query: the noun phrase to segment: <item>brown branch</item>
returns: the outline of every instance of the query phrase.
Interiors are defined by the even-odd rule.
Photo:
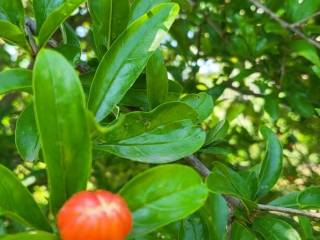
[[[268,8],[260,2],[257,0],[247,0],[251,3],[257,7],[261,9],[274,20],[279,23],[282,27],[288,30],[289,30],[308,42],[309,43],[319,49],[320,49],[320,43],[311,38],[310,38],[307,36],[301,31],[294,26],[295,25],[290,24],[282,19],[275,13],[273,12]]]
[[[260,204],[257,205],[257,210],[264,211],[279,213],[283,213],[291,215],[299,216],[303,216],[319,220],[320,218],[320,213],[315,213],[307,211],[290,208],[280,207],[268,205]],[[206,177],[210,175],[210,171],[198,158],[193,155],[192,155],[185,158],[187,162],[195,168],[202,176]],[[224,196],[229,205],[231,204],[232,205],[238,207],[241,205],[241,201],[239,199],[232,197],[228,196]]]

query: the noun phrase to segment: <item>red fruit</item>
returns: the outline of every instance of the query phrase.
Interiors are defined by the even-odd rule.
[[[120,196],[107,191],[99,190],[98,191],[92,192],[85,191],[76,194],[67,201],[58,213],[57,219],[57,223],[62,240],[124,240],[132,228],[132,219],[130,211],[128,208],[126,203]]]

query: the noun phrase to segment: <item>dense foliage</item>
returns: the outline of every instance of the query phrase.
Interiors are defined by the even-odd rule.
[[[60,239],[56,225],[56,215],[66,201],[77,192],[84,190],[104,189],[118,193],[126,200],[133,215],[133,228],[129,238],[139,240],[156,239],[213,240],[234,239],[290,239],[320,239],[320,215],[317,211],[320,207],[319,167],[320,155],[320,1],[312,0],[171,0],[0,0],[0,239],[9,240]]]

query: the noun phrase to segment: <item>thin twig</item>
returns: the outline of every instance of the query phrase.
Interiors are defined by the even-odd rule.
[[[319,49],[320,49],[320,43],[311,38],[310,38],[307,36],[301,31],[294,26],[295,25],[290,24],[282,19],[275,13],[273,12],[268,8],[260,2],[257,0],[247,0],[256,6],[257,7],[261,9],[274,20],[279,23],[282,27],[289,30],[302,38],[312,45]]]
[[[319,220],[320,218],[320,213],[317,213],[301,210],[274,206],[261,204],[257,204],[257,210],[263,211],[284,213],[292,215],[309,217],[310,218]],[[185,158],[187,162],[193,166],[202,176],[206,177],[210,175],[210,171],[198,158],[193,155],[192,155]],[[229,197],[225,197],[225,198],[228,203],[238,207],[241,203],[242,202],[238,199],[233,197],[227,196]]]
[[[296,23],[291,24],[292,27],[297,28],[304,24],[305,22],[309,21],[309,20],[314,18],[320,16],[320,11],[316,12],[316,13],[301,20],[296,22]]]

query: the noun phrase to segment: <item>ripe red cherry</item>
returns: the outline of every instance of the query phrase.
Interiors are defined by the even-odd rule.
[[[94,192],[85,191],[76,194],[67,201],[58,213],[57,220],[58,229],[59,229],[62,240],[124,240],[132,228],[132,219],[130,211],[128,208],[126,203],[120,196],[107,191],[99,190]]]

